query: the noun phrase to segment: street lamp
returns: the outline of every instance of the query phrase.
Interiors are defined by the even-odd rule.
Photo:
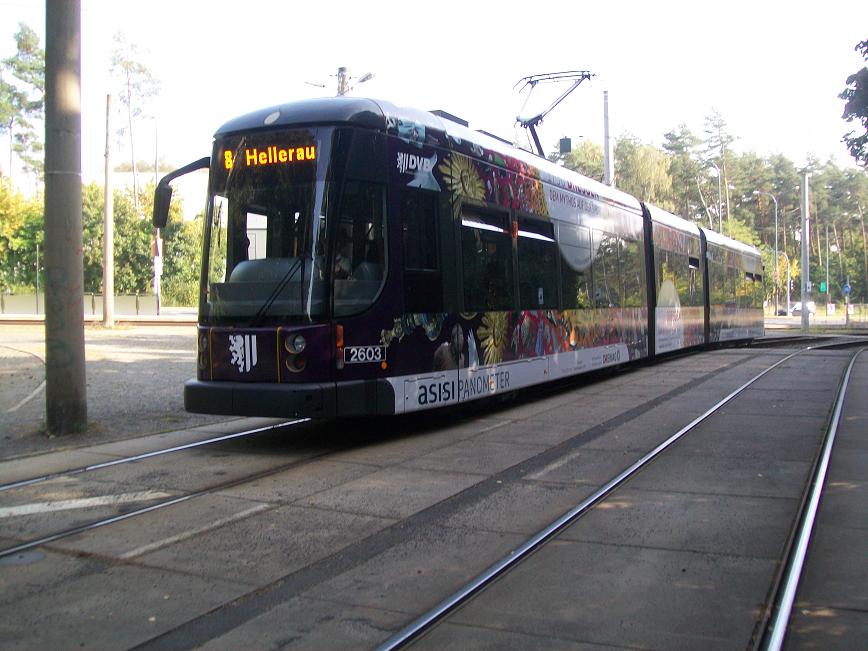
[[[374,75],[370,72],[366,73],[360,78],[356,80],[352,85],[350,84],[351,78],[347,67],[338,67],[338,80],[337,95],[342,96],[347,94],[356,86],[372,79]]]
[[[765,195],[771,197],[774,203],[775,209],[774,213],[775,217],[774,240],[774,280],[775,316],[777,316],[778,308],[778,292],[777,288],[778,274],[778,203],[776,197],[771,193],[759,190],[754,190],[753,195]],[[789,298],[788,300],[787,309],[789,309]]]
[[[718,183],[718,212],[719,232],[722,233],[722,189],[721,184],[722,176],[719,168],[713,161],[709,161],[709,164],[715,169],[717,173]]]

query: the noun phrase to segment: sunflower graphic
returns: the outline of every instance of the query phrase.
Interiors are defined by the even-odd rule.
[[[487,365],[500,363],[503,358],[503,353],[508,337],[508,313],[502,312],[488,312],[483,315],[481,324],[477,331],[484,353],[484,363]]]
[[[452,154],[441,162],[438,168],[450,190],[457,195],[467,198],[478,200],[485,200],[485,187],[471,160],[465,156],[458,154]]]

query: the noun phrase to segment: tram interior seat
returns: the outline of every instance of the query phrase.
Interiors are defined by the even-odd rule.
[[[334,279],[334,294],[335,308],[338,313],[344,312],[349,313],[366,306],[375,298],[383,281],[383,265],[369,262],[362,262],[353,270],[347,279]]]
[[[230,275],[229,282],[280,282],[293,269],[293,276],[297,274],[301,266],[298,258],[270,258],[242,261],[235,266]]]

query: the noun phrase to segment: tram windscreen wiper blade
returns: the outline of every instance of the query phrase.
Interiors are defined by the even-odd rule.
[[[269,310],[292,277],[302,264],[303,258],[298,258],[275,286],[268,298],[251,321],[250,327],[257,327],[261,322]]]

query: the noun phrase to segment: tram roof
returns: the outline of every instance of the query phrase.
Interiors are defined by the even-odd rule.
[[[702,228],[701,230],[705,234],[707,241],[713,244],[735,250],[741,253],[756,257],[760,257],[760,252],[754,247],[737,240],[733,239],[709,229]]]
[[[660,223],[699,238],[700,234],[700,228],[695,224],[669,212],[652,205],[646,203],[645,205],[648,210],[653,222]]]
[[[638,200],[626,193],[562,167],[532,153],[515,147],[501,140],[430,112],[408,107],[399,107],[387,101],[344,96],[301,100],[258,110],[228,121],[215,132],[215,138],[238,132],[278,127],[346,124],[386,132],[391,121],[398,120],[416,123],[426,128],[445,133],[453,138],[471,142],[502,155],[512,157],[553,177],[567,181],[600,197],[636,210],[642,210]]]

